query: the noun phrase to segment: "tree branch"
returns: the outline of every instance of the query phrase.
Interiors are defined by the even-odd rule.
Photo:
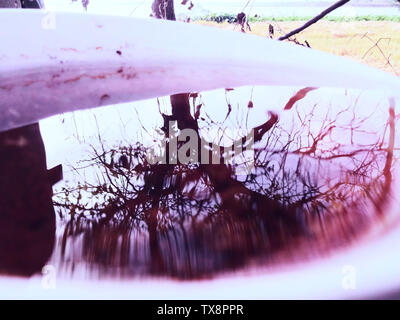
[[[307,22],[302,26],[298,28],[279,38],[278,40],[281,41],[285,40],[298,33],[304,30],[324,17],[331,12],[342,6],[350,1],[351,0],[342,0],[337,2],[322,12],[318,15]]]

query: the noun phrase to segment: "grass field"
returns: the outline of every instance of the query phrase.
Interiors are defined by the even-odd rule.
[[[394,15],[391,16],[387,15],[367,15],[345,16],[334,16],[328,15],[320,20],[326,21],[341,22],[364,21],[387,21],[400,22],[400,15]],[[248,18],[250,22],[267,22],[274,21],[278,22],[287,21],[307,21],[314,17],[312,16],[256,16],[249,16]],[[213,14],[202,17],[194,18],[197,20],[202,20],[220,22],[231,22],[236,21],[236,15],[227,13],[225,14]]]
[[[297,40],[303,43],[305,39],[310,44],[312,48],[351,58],[352,59],[386,71],[400,75],[400,22],[390,21],[353,21],[343,22],[322,20],[312,26],[296,36]],[[274,26],[276,38],[302,25],[306,21],[258,21],[256,22],[250,22],[251,31],[245,31],[260,36],[267,37],[269,24]],[[217,27],[240,31],[240,27],[236,24],[227,22],[219,23],[211,21],[195,21],[195,23],[203,24]]]

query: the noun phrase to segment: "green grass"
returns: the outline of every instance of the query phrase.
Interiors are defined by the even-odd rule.
[[[355,16],[351,17],[337,16],[327,16],[322,19],[326,21],[341,22],[367,21],[385,21],[400,22],[400,16],[374,15],[366,15],[364,16]],[[273,21],[277,22],[294,21],[307,21],[314,17],[310,16],[289,16],[285,17],[263,16],[251,16],[248,18],[249,22],[260,22]],[[202,21],[211,21],[219,23],[227,22],[230,23],[237,23],[236,15],[232,14],[214,14],[206,16],[202,17],[199,17],[193,20]]]

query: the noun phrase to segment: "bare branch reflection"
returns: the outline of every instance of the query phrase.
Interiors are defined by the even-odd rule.
[[[385,215],[386,204],[390,203],[393,166],[397,163],[395,142],[396,118],[393,104],[389,108],[386,124],[382,131],[371,129],[370,122],[374,121],[374,113],[361,114],[356,103],[345,108],[322,108],[316,105],[305,110],[295,105],[296,101],[303,98],[311,88],[301,96],[294,96],[284,120],[272,112],[259,127],[247,128],[245,119],[238,124],[238,132],[254,132],[254,167],[245,175],[238,174],[240,167],[246,167],[246,162],[234,161],[227,163],[235,144],[242,144],[243,154],[235,155],[234,159],[240,158],[246,151],[246,137],[232,138],[230,143],[215,141],[200,144],[205,130],[211,126],[222,128],[232,109],[227,98],[228,111],[224,121],[218,122],[208,117],[198,100],[198,94],[182,94],[171,97],[171,114],[159,113],[165,123],[153,141],[168,138],[168,123],[176,121],[176,135],[186,129],[194,130],[199,138],[198,150],[212,155],[211,144],[221,151],[218,164],[206,164],[199,161],[187,164],[181,162],[164,164],[148,162],[149,147],[140,142],[114,147],[101,143],[101,150],[92,145],[92,154],[77,171],[92,170],[95,179],[81,181],[77,185],[65,186],[54,198],[54,203],[67,221],[61,244],[62,256],[66,264],[82,260],[103,273],[131,276],[138,275],[156,275],[187,279],[211,277],[218,273],[256,265],[260,266],[291,259],[301,259],[345,245],[358,237]],[[170,160],[169,148],[167,139],[166,158]],[[183,147],[184,141],[177,145],[177,153]],[[249,113],[255,107],[249,102]]]

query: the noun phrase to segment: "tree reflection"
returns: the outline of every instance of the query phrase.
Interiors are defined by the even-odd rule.
[[[370,131],[367,124],[373,114],[359,117],[355,105],[339,110],[329,108],[322,112],[317,105],[305,112],[294,104],[314,88],[305,88],[291,99],[284,109],[290,109],[291,120],[282,123],[273,112],[263,124],[252,128],[254,135],[254,168],[245,176],[237,174],[239,168],[247,163],[225,163],[229,154],[225,145],[214,143],[221,151],[219,164],[190,163],[162,164],[148,162],[149,147],[140,142],[115,148],[107,148],[103,142],[101,150],[92,146],[92,157],[84,162],[86,167],[75,170],[94,170],[96,178],[94,182],[82,181],[75,186],[64,187],[54,198],[54,203],[66,216],[68,221],[61,241],[62,257],[68,261],[71,247],[82,249],[80,255],[85,262],[103,272],[118,272],[123,275],[142,275],[146,274],[184,278],[200,278],[213,276],[217,272],[232,270],[251,265],[267,265],[272,261],[276,262],[308,257],[349,243],[384,215],[386,206],[389,202],[392,179],[391,171],[396,160],[394,156],[396,120],[394,105],[390,105],[387,123],[383,132]],[[159,138],[168,138],[168,122],[176,121],[178,133],[185,129],[193,129],[200,139],[203,129],[210,125],[202,115],[201,104],[196,104],[197,94],[179,94],[171,97],[171,115],[160,113],[164,121]],[[240,142],[246,151],[246,138],[232,139],[232,146]],[[167,139],[166,158],[170,157]],[[231,107],[228,103],[227,119],[230,115]],[[222,125],[210,119],[213,125]],[[254,105],[249,102],[249,112]],[[321,117],[316,122],[316,113]],[[205,146],[199,143],[199,150]]]

